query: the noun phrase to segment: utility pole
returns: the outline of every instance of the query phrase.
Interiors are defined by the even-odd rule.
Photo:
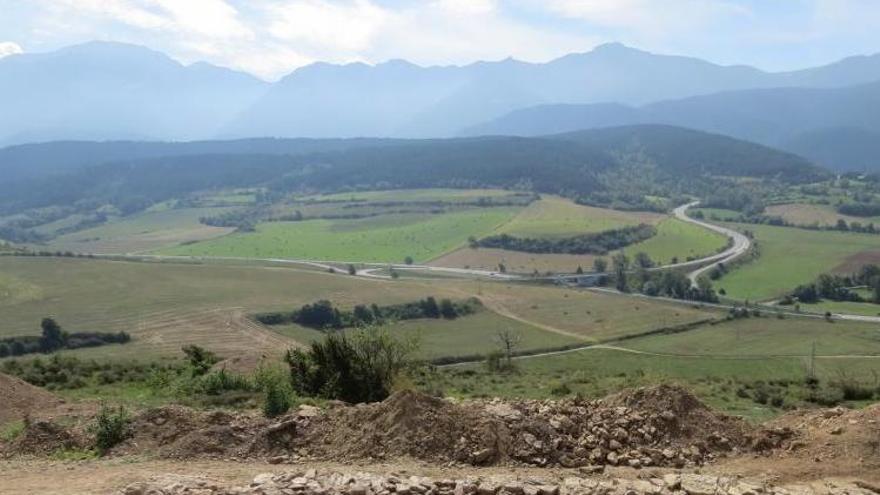
[[[813,340],[812,345],[810,360],[810,367],[809,376],[811,379],[815,379],[815,368],[816,346],[816,342]]]

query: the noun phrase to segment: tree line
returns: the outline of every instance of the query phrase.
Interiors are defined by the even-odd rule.
[[[611,251],[646,240],[656,235],[657,231],[655,227],[645,224],[559,239],[523,238],[505,234],[491,236],[481,239],[470,239],[471,247],[493,248],[532,253],[589,254],[603,255]]]
[[[652,297],[667,297],[677,299],[707,302],[718,302],[718,297],[712,286],[711,281],[705,277],[698,278],[696,288],[683,272],[675,270],[664,270],[660,271],[650,270],[656,265],[647,254],[642,252],[636,254],[632,261],[624,252],[619,252],[612,257],[610,274],[599,281],[604,285],[613,283],[615,288],[622,292],[629,292],[636,291]],[[601,268],[607,268],[607,263],[603,260],[601,264]]]
[[[35,353],[50,353],[64,349],[75,349],[89,347],[95,347],[110,344],[122,344],[130,342],[131,338],[129,334],[125,332],[110,333],[96,332],[79,332],[69,333],[63,330],[59,324],[52,318],[44,318],[41,323],[42,334],[38,336],[19,336],[0,339],[0,358]]]
[[[822,274],[814,282],[797,286],[792,292],[781,300],[779,304],[790,305],[796,302],[809,303],[816,303],[823,299],[835,301],[864,302],[872,302],[880,305],[880,266],[873,264],[863,266],[858,272],[850,275]],[[871,288],[872,294],[870,298],[865,298],[851,288],[861,286]]]
[[[478,299],[472,298],[462,301],[455,301],[445,298],[438,301],[435,297],[430,296],[421,300],[399,304],[380,306],[376,304],[366,305],[357,305],[351,310],[340,309],[327,300],[321,300],[311,304],[307,304],[291,312],[274,312],[257,314],[253,317],[259,322],[266,325],[296,324],[310,328],[321,330],[335,330],[380,324],[390,321],[421,319],[453,319],[474,313],[482,306]]]
[[[863,217],[872,217],[880,215],[880,204],[872,203],[848,203],[837,206],[838,213],[852,216]]]

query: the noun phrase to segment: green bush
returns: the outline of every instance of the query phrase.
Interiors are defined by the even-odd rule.
[[[508,360],[504,353],[498,349],[487,353],[484,363],[487,371],[494,373],[504,373],[513,371],[515,368],[513,361]]]
[[[348,333],[336,332],[328,334],[322,341],[313,342],[307,351],[297,349],[288,352],[286,360],[289,365],[294,390],[302,395],[342,400],[353,403],[381,401],[389,395],[397,375],[411,364],[411,356],[415,347],[413,343],[396,339],[386,332],[373,328],[369,328]]]
[[[250,391],[254,390],[254,384],[245,376],[227,372],[224,368],[218,371],[209,373],[199,378],[196,389],[201,392],[208,395],[218,395],[227,391]]]
[[[292,404],[291,398],[288,389],[281,384],[276,382],[270,382],[265,392],[265,398],[263,406],[263,412],[265,416],[271,418],[276,417],[287,412],[290,408]]]
[[[99,453],[103,454],[126,439],[130,434],[129,426],[130,422],[129,416],[126,410],[121,406],[116,409],[103,405],[92,427],[92,431],[95,437],[95,446]]]

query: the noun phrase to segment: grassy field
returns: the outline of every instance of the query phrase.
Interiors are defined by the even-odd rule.
[[[839,219],[843,219],[848,223],[857,222],[863,224],[871,223],[880,224],[880,217],[856,217],[837,213],[834,206],[802,203],[793,203],[769,206],[766,210],[766,214],[781,217],[792,224],[799,225],[808,225],[831,226],[836,225]]]
[[[307,259],[376,262],[401,262],[409,255],[417,261],[426,261],[466,244],[469,236],[479,236],[491,231],[508,221],[517,212],[516,208],[501,207],[472,209],[443,214],[410,214],[392,215],[352,220],[316,220],[297,222],[271,222],[259,224],[255,233],[237,233],[217,239],[158,251],[163,254],[183,255]]]
[[[503,263],[510,272],[530,273],[536,270],[540,273],[550,272],[559,273],[574,273],[579,266],[586,270],[590,270],[596,255],[541,254],[517,252],[495,249],[473,249],[466,247],[432,260],[431,265],[455,267],[487,269],[496,270],[499,263]],[[657,225],[657,235],[645,241],[627,247],[624,251],[631,256],[643,250],[656,262],[663,264],[670,263],[674,257],[683,262],[690,257],[696,258],[713,254],[726,245],[726,237],[691,224],[667,217]],[[500,230],[506,231],[509,225],[516,222],[516,218],[509,224],[505,224]],[[601,257],[610,259],[613,253]]]
[[[516,194],[516,192],[497,189],[448,189],[439,188],[435,189],[413,189],[391,190],[348,192],[304,197],[299,199],[305,200],[328,201],[376,201],[380,202],[389,201],[436,202],[434,201],[453,202],[465,200],[472,201],[481,198],[499,198]]]
[[[42,317],[53,316],[69,331],[128,331],[136,338],[132,344],[74,351],[78,355],[146,358],[178,355],[180,346],[194,342],[228,355],[246,352],[281,351],[295,342],[250,321],[246,315],[255,312],[289,310],[325,298],[342,307],[373,303],[386,304],[406,302],[430,296],[462,299],[473,296],[481,298],[487,310],[475,316],[454,321],[428,321],[400,323],[402,331],[422,329],[428,355],[439,355],[461,346],[455,354],[469,354],[488,345],[486,337],[505,326],[524,331],[529,346],[552,347],[575,341],[590,342],[646,332],[660,327],[712,318],[716,314],[685,306],[597,293],[536,286],[460,280],[408,278],[390,282],[286,267],[253,265],[134,262],[63,258],[1,257],[0,262],[0,313],[4,314],[0,336],[36,335]],[[442,335],[445,328],[452,337]]]
[[[858,302],[836,301],[823,300],[817,303],[811,304],[800,303],[802,310],[807,312],[822,313],[828,311],[839,314],[851,314],[869,316],[880,316],[880,305],[867,302]]]
[[[666,382],[684,384],[712,406],[726,412],[756,420],[763,420],[779,414],[781,410],[737,395],[737,391],[743,384],[774,383],[784,380],[802,382],[808,371],[808,359],[795,357],[777,358],[760,357],[735,359],[708,357],[666,357],[638,354],[621,350],[594,348],[553,356],[517,360],[517,372],[510,374],[487,373],[479,364],[445,369],[425,379],[425,384],[436,390],[441,390],[450,395],[464,397],[520,397],[543,398],[580,394],[589,397],[600,397],[626,388]],[[871,370],[877,370],[878,359],[817,359],[816,366],[817,375],[824,380],[831,380],[844,369],[866,379],[871,379]]]
[[[539,329],[533,326],[497,314],[489,310],[483,310],[476,314],[460,318],[453,321],[427,319],[403,321],[389,324],[385,327],[391,334],[404,339],[415,339],[418,345],[420,357],[427,358],[468,356],[487,353],[498,349],[497,335],[499,331],[509,331],[520,338],[519,350],[528,350],[554,348],[582,342],[580,339]],[[325,337],[323,332],[295,325],[269,327],[275,331],[301,342],[309,342]]]
[[[791,317],[780,319],[772,316],[734,320],[672,335],[645,337],[628,341],[625,347],[659,354],[691,356],[746,357],[775,356],[809,356],[815,343],[817,355],[829,356],[836,355],[880,355],[880,328],[876,324],[842,321],[828,322],[822,319]]]
[[[509,222],[502,226],[497,232],[522,237],[543,238],[566,237],[637,225],[642,223],[653,224],[659,223],[666,215],[646,212],[627,212],[579,205],[567,199],[551,196],[545,196],[540,200],[532,203]]]
[[[579,265],[585,270],[591,270],[595,256],[591,255],[543,254],[529,253],[487,248],[473,249],[469,247],[464,247],[433,260],[428,264],[436,266],[467,268],[490,270],[497,270],[499,263],[504,264],[509,272],[522,273],[531,273],[536,270],[542,274],[547,272],[560,273],[574,273]]]
[[[656,263],[665,264],[671,263],[674,257],[683,262],[689,258],[697,258],[713,254],[726,245],[727,241],[726,237],[720,234],[674,218],[669,218],[659,223],[657,235],[640,243],[628,247],[624,250],[631,255],[640,252],[646,252]]]
[[[698,212],[702,213],[706,220],[712,220],[729,221],[735,219],[742,214],[738,211],[718,208],[693,208],[688,210],[688,213],[692,216]]]
[[[816,342],[816,358],[812,365],[823,387],[845,378],[876,388],[876,375],[880,368],[880,330],[873,324],[791,318],[781,319],[770,316],[701,326],[681,333],[640,337],[616,343],[610,348],[601,346],[545,357],[524,358],[517,361],[517,372],[505,375],[487,372],[481,365],[470,365],[443,369],[440,373],[423,378],[425,386],[456,396],[469,397],[495,396],[545,398],[574,394],[598,397],[630,387],[667,383],[684,384],[711,405],[726,412],[758,420],[766,419],[782,413],[784,405],[801,402],[809,392],[803,385],[811,367],[812,345]],[[767,390],[784,401],[783,406],[756,402],[754,398],[757,389]]]
[[[724,288],[728,296],[739,299],[760,300],[772,299],[783,295],[798,285],[811,282],[820,274],[833,271],[852,257],[880,251],[880,236],[854,233],[820,231],[759,225],[733,225],[737,228],[753,231],[761,253],[757,259],[737,268],[715,283],[716,288]]]
[[[233,229],[203,225],[199,221],[200,217],[214,215],[230,210],[226,208],[187,208],[185,209],[166,209],[113,220],[105,224],[58,237],[45,246],[35,246],[35,249],[44,249],[52,251],[70,251],[83,253],[110,254],[142,252],[166,246],[172,246],[187,242],[193,242],[217,237],[229,233]]]
[[[588,341],[602,341],[645,332],[663,327],[668,327],[718,317],[717,313],[688,306],[584,290],[564,289],[548,286],[533,286],[498,284],[483,284],[476,290],[485,305],[503,314],[509,314],[522,320],[570,334]]]
[[[178,354],[181,346],[187,343],[200,343],[225,354],[285,349],[287,344],[277,335],[253,324],[246,318],[246,313],[258,311],[289,310],[322,298],[330,299],[341,305],[368,303],[388,304],[409,301],[429,296],[460,298],[460,291],[417,280],[392,283],[318,272],[275,267],[119,262],[82,259],[1,257],[0,278],[2,284],[0,336],[39,334],[40,319],[52,315],[69,331],[128,331],[136,338],[132,344],[74,352],[81,355],[143,357]]]

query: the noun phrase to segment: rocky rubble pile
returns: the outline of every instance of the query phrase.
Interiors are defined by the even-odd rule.
[[[634,467],[685,467],[702,465],[724,455],[754,450],[756,432],[741,421],[710,411],[685,389],[664,386],[632,391],[602,400],[565,399],[561,400],[485,400],[454,402],[410,391],[399,392],[381,403],[349,406],[338,404],[322,409],[305,405],[278,419],[270,421],[253,412],[200,411],[178,406],[169,406],[143,411],[133,418],[130,437],[110,452],[115,455],[151,454],[166,458],[260,458],[279,463],[309,460],[365,461],[411,458],[443,465],[559,466],[569,468],[602,465]],[[81,431],[67,425],[43,423],[28,426],[21,440],[10,447],[13,453],[37,453],[67,446],[82,440]],[[769,448],[780,444],[764,439]]]
[[[426,460],[479,465],[515,464],[573,467],[592,465],[619,465],[633,467],[664,466],[683,467],[703,464],[727,453],[734,453],[749,445],[751,430],[741,421],[712,412],[684,389],[662,386],[595,401],[572,399],[553,401],[469,401],[456,404],[411,392],[399,393],[382,403],[335,410],[301,427],[294,441],[298,448],[315,458],[349,459],[411,457]]]
[[[248,486],[224,487],[205,479],[175,476],[131,484],[121,491],[123,495],[450,495],[702,495],[876,495],[876,488],[857,482],[822,482],[809,484],[778,486],[737,478],[701,474],[675,473],[661,476],[631,479],[604,477],[595,478],[569,477],[553,480],[528,478],[524,479],[507,476],[472,476],[461,479],[433,479],[424,477],[389,474],[322,472],[311,470],[278,474],[259,474]]]

